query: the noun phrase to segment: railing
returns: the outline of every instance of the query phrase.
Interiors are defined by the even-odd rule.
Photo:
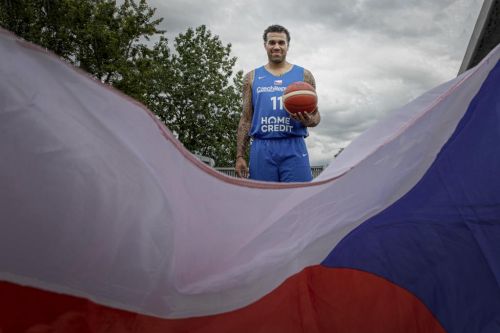
[[[231,167],[216,167],[215,169],[220,172],[233,177],[236,177],[235,168]],[[316,177],[324,170],[325,166],[311,166],[311,171],[314,179]]]
[[[325,168],[325,166],[311,166],[311,169],[313,178],[317,177]]]
[[[234,177],[236,177],[236,175],[235,168],[231,167],[216,167],[215,169],[220,172],[227,175]]]

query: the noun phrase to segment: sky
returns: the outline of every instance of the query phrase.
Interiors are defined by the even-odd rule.
[[[291,39],[287,60],[306,68],[312,72],[316,80],[318,99],[318,106],[322,119],[319,125],[309,131],[310,135],[306,140],[312,165],[328,165],[340,149],[344,148],[365,130],[392,111],[406,104],[428,90],[457,76],[462,61],[482,5],[482,0],[313,0],[309,1],[287,0],[264,1],[220,0],[148,0],[149,6],[157,8],[156,16],[164,19],[159,28],[166,30],[171,48],[175,37],[188,29],[204,25],[225,44],[232,44],[232,56],[238,57],[235,69],[247,72],[266,63],[267,59],[263,44],[262,35],[266,27],[273,24],[283,25],[290,31]]]

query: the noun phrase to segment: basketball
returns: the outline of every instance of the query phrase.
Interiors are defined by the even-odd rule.
[[[314,87],[308,83],[300,81],[298,82],[294,82],[288,86],[285,90],[283,94],[283,102],[284,106],[288,112],[292,113],[305,112],[312,112],[316,110],[317,104],[317,96]]]

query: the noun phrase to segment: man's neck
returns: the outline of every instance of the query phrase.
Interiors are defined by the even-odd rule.
[[[284,74],[290,70],[292,66],[293,65],[285,61],[282,61],[284,62],[278,63],[268,62],[265,66],[266,69],[271,73],[276,76],[280,76]]]

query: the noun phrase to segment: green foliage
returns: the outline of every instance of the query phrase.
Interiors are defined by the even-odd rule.
[[[175,55],[170,51],[164,31],[157,29],[162,19],[154,19],[155,9],[148,6],[145,0],[138,1],[126,0],[119,6],[112,0],[0,0],[0,25],[22,37],[53,51],[67,61],[85,70],[103,82],[110,84],[142,102],[158,115],[177,136],[182,143],[192,152],[213,158],[219,166],[233,166],[235,153],[235,136],[241,105],[242,72],[232,73],[236,58],[230,56],[231,45],[225,45],[204,26],[189,30],[175,38]],[[159,40],[155,43],[149,42],[152,36]]]
[[[218,162],[223,161],[229,164],[236,154],[234,144],[239,117],[240,105],[240,92],[238,82],[242,80],[242,73],[237,73],[234,79],[235,83],[230,81],[233,75],[232,69],[236,61],[235,57],[230,57],[231,45],[224,46],[218,36],[214,36],[202,25],[194,30],[190,28],[184,34],[180,34],[175,40],[175,46],[176,54],[172,56],[172,77],[174,84],[170,85],[169,94],[171,101],[167,106],[164,116],[164,120],[189,150],[210,157]]]

